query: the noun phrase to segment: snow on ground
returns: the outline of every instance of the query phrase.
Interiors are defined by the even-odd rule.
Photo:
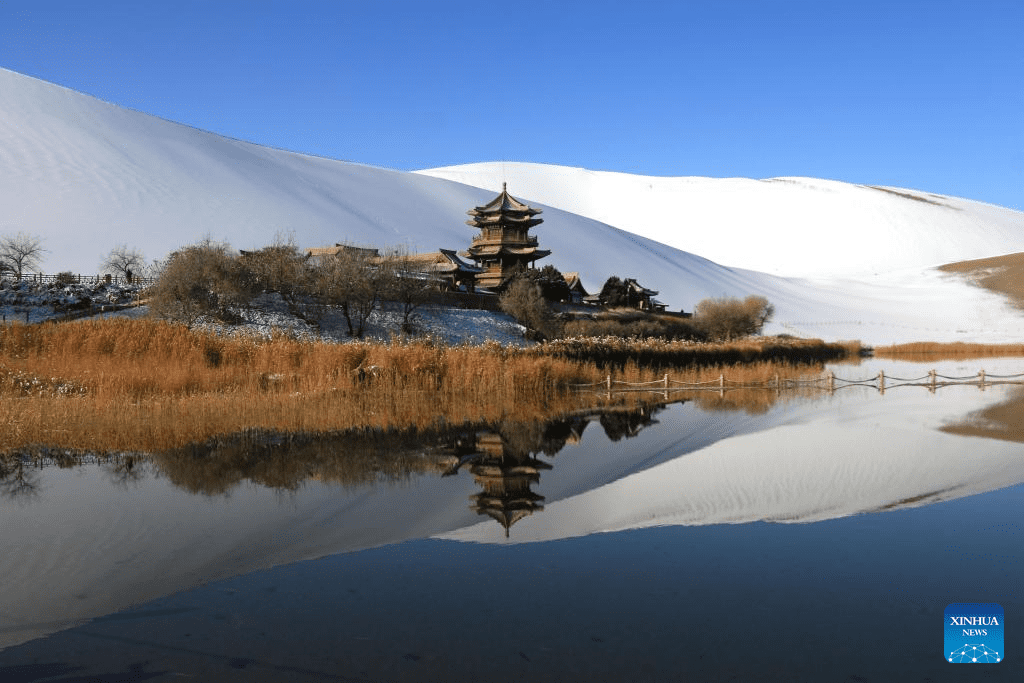
[[[496,341],[504,345],[525,345],[524,328],[507,314],[430,305],[415,310],[412,320],[412,337],[435,340],[448,344],[479,344],[489,341]],[[229,327],[232,332],[270,336],[274,331],[283,332],[307,339],[323,339],[336,342],[351,341],[343,315],[338,311],[331,311],[323,318],[319,331],[288,312],[287,307],[278,294],[259,296],[252,309],[241,311],[242,323]],[[402,312],[394,304],[385,303],[382,308],[372,313],[364,331],[366,340],[386,341],[401,337]],[[208,323],[205,328],[221,331],[229,328],[217,323]]]
[[[6,276],[0,278],[0,319],[4,322],[38,322],[60,316],[62,311],[79,311],[85,309],[99,310],[105,307],[116,307],[127,306],[135,300],[139,290],[137,286],[98,282],[61,285],[36,283],[26,280],[18,281]]]
[[[38,322],[61,317],[66,307],[80,315],[87,306],[99,317],[142,317],[149,313],[147,306],[131,306],[140,292],[139,286],[97,283],[75,284],[61,287],[24,281],[19,281],[0,277],[0,319],[4,322]],[[523,327],[506,314],[436,305],[426,305],[417,309],[411,316],[414,337],[432,339],[448,344],[477,344],[493,340],[505,345],[526,345]],[[351,341],[344,318],[339,311],[329,311],[318,330],[290,313],[279,294],[266,294],[256,298],[250,308],[239,311],[241,322],[228,326],[211,320],[198,327],[223,333],[252,334],[267,337],[277,331],[307,339],[322,339],[338,342]],[[370,318],[365,329],[365,339],[383,341],[401,336],[402,313],[396,305],[385,302]],[[104,312],[103,308],[117,308]]]
[[[48,250],[44,270],[90,273],[115,244],[126,243],[154,259],[207,236],[242,249],[263,247],[288,232],[303,247],[347,242],[372,246],[406,246],[413,250],[466,249],[475,231],[465,224],[466,210],[489,201],[506,178],[512,193],[542,209],[545,222],[533,231],[552,255],[544,260],[565,272],[578,271],[589,291],[597,291],[608,276],[637,277],[674,310],[690,310],[704,297],[764,295],[777,307],[775,321],[766,331],[883,343],[918,340],[996,342],[1024,338],[1024,316],[1001,298],[954,276],[937,276],[932,265],[1024,250],[1024,214],[984,204],[912,191],[871,188],[811,179],[771,179],[647,178],[531,164],[486,164],[408,173],[308,156],[237,141],[112,105],[64,88],[0,69],[0,231],[40,234]]]

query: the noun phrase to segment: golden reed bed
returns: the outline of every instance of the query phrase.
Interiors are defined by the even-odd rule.
[[[355,343],[340,344],[304,341],[278,334],[268,339],[246,336],[222,336],[153,320],[107,319],[43,325],[11,325],[0,330],[0,451],[39,446],[107,451],[164,451],[218,435],[254,428],[306,433],[365,427],[403,428],[500,420],[504,416],[547,418],[553,413],[587,407],[599,399],[574,387],[607,379],[642,383],[663,377],[665,367],[643,367],[632,361],[604,367],[589,362],[561,358],[546,346],[515,350],[495,344],[450,347],[427,342]],[[696,362],[670,370],[674,380],[698,382],[714,380],[723,372],[733,381],[765,382],[775,377],[794,378],[821,372],[821,365],[760,360],[751,342],[742,342],[744,364],[714,365],[713,358],[731,357],[726,346],[705,345],[707,364]],[[769,357],[777,358],[779,342],[763,341]]]

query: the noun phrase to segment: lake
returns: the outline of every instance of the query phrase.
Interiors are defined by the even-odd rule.
[[[215,680],[382,681],[943,680],[967,676],[1018,681],[1024,673],[1023,571],[1024,449],[1017,421],[1024,405],[1021,385],[892,387],[883,392],[862,385],[819,394],[735,399],[712,392],[646,408],[582,412],[543,424],[507,421],[419,433],[338,435],[318,442],[281,435],[238,435],[170,454],[48,460],[4,474],[0,491],[0,681],[128,681]],[[947,662],[943,634],[948,604],[997,602],[1005,611],[1005,660],[973,669]],[[1024,361],[987,359],[922,365],[884,361],[833,368],[839,377],[920,377],[932,368],[950,376],[1023,372]]]

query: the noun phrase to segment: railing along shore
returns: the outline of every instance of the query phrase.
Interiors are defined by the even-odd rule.
[[[109,284],[115,284],[123,286],[129,285],[150,286],[155,282],[155,278],[133,276],[130,281],[126,277],[119,275],[105,274],[101,275],[63,274],[22,273],[20,279],[12,273],[6,273],[16,281],[44,284],[60,283],[65,284],[74,284],[97,285],[102,283]]]
[[[924,387],[933,392],[940,388],[950,386],[977,386],[982,390],[989,386],[1011,384],[1024,384],[1024,373],[1009,375],[992,374],[981,369],[976,375],[960,376],[949,376],[940,374],[935,370],[931,370],[925,375],[915,378],[904,378],[886,375],[883,369],[878,375],[860,379],[841,378],[829,371],[818,377],[809,379],[780,378],[777,374],[773,379],[762,382],[732,381],[721,374],[718,379],[701,382],[690,382],[671,379],[669,374],[665,374],[662,379],[645,382],[630,382],[614,379],[609,375],[601,382],[572,385],[578,389],[592,388],[610,393],[646,391],[659,393],[673,391],[708,391],[723,392],[736,389],[761,389],[778,391],[800,388],[819,388],[830,393],[843,389],[858,386],[865,386],[877,389],[881,393],[896,388],[908,386]]]

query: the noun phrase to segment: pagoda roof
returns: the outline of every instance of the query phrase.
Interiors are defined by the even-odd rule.
[[[469,251],[471,257],[490,256],[496,256],[502,254],[521,256],[526,255],[531,255],[538,259],[545,257],[551,254],[551,250],[544,250],[540,249],[535,246],[525,246],[521,247],[496,244],[493,245],[477,246],[472,247]]]
[[[474,216],[499,213],[506,214],[526,214],[530,216],[542,213],[541,209],[535,209],[511,196],[507,191],[507,183],[503,183],[503,188],[500,194],[494,199],[487,204],[470,209],[467,213]]]
[[[542,223],[544,219],[534,218],[527,214],[518,215],[507,213],[483,214],[475,214],[469,213],[475,217],[465,221],[466,224],[478,228],[499,226],[503,225],[510,226],[529,228],[533,227]]]

